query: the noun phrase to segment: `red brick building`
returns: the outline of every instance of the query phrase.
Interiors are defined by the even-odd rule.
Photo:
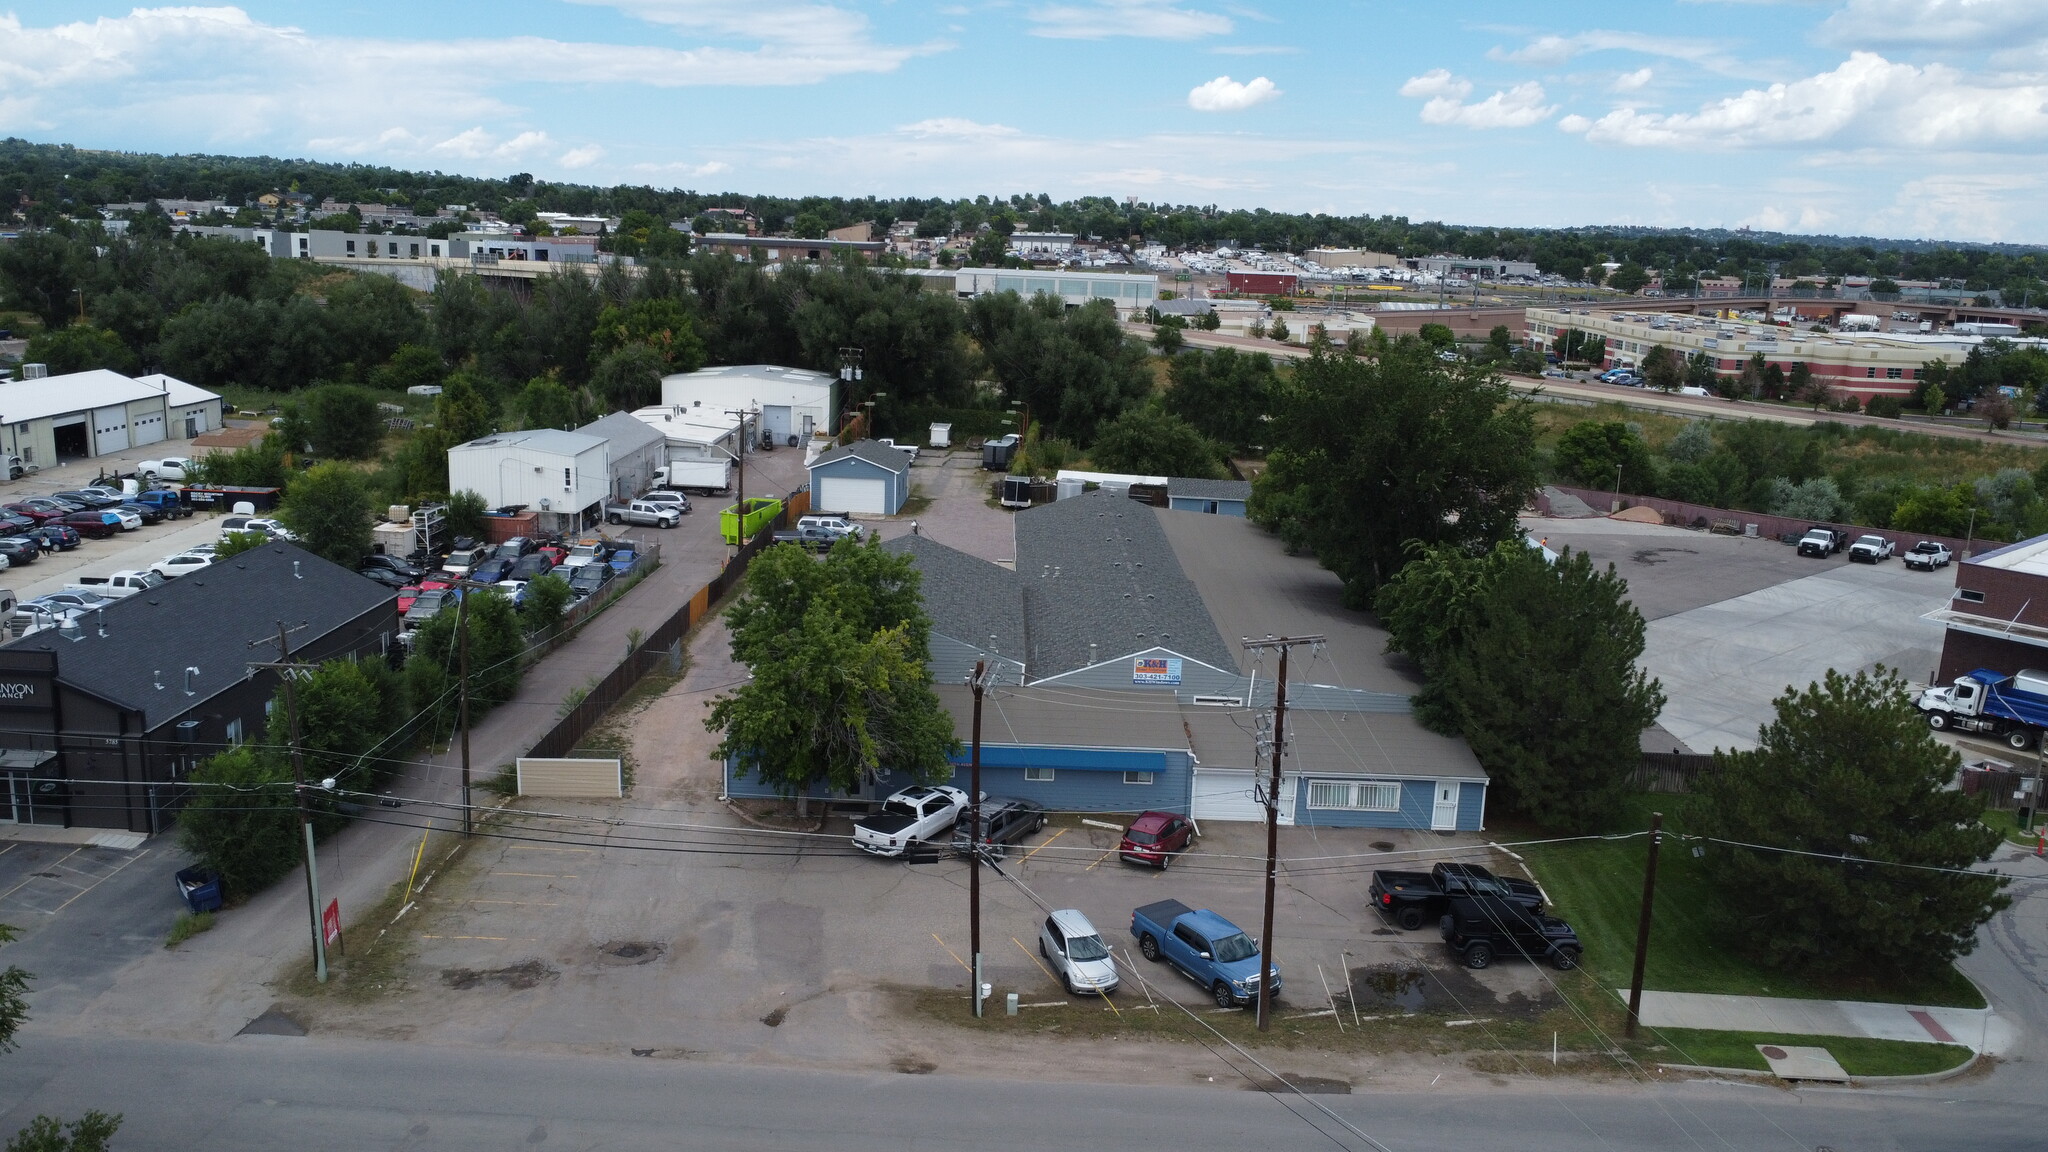
[[[2024,668],[2048,668],[2048,535],[1987,551],[1955,563],[1955,593],[1948,606],[1929,615],[1947,627],[1936,682],[1944,684],[1975,669],[1986,668],[2010,675]],[[1917,675],[1920,670],[1907,669],[1908,675]]]
[[[1295,294],[1298,283],[1298,275],[1291,273],[1280,273],[1229,271],[1227,275],[1228,288],[1232,292],[1264,296],[1291,296]]]

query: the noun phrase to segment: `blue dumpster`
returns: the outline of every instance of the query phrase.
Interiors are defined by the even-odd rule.
[[[175,878],[180,895],[194,914],[218,910],[223,907],[220,878],[217,873],[197,868],[186,868],[177,872]]]

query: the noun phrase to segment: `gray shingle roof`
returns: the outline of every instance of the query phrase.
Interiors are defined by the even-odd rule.
[[[1092,642],[1099,661],[1159,645],[1219,668],[1236,668],[1236,656],[1225,646],[1195,586],[1184,573],[1153,509],[1114,492],[1098,491],[1022,511],[1016,515],[1017,575],[1023,587],[1031,677],[1036,680],[1089,665]]]
[[[920,586],[934,632],[975,648],[990,648],[1011,659],[1024,660],[1026,631],[1018,578],[1014,572],[915,534],[886,541],[881,547],[890,552],[910,555],[923,578]]]
[[[75,640],[47,630],[9,643],[8,649],[56,652],[61,682],[141,711],[150,729],[243,680],[249,663],[276,659],[277,623],[309,626],[290,635],[291,646],[300,649],[382,605],[396,620],[393,590],[289,544],[272,543],[128,598],[83,618]],[[192,681],[195,697],[183,694],[185,668],[200,668]],[[159,671],[165,687],[155,687]]]
[[[609,441],[624,453],[631,453],[652,445],[666,443],[664,434],[630,413],[614,412],[591,422],[575,431]]]
[[[1247,501],[1251,493],[1251,484],[1247,481],[1218,480],[1174,477],[1169,479],[1168,488],[1169,497],[1181,497],[1201,499]]]
[[[864,439],[829,450],[817,458],[809,467],[813,468],[851,457],[863,460],[898,474],[907,472],[910,466],[910,454],[874,440]]]
[[[982,739],[988,744],[1107,748],[1182,749],[1190,747],[1179,707],[1172,696],[1154,692],[1062,688],[1046,689],[1010,686],[990,689],[984,696]],[[972,694],[965,686],[949,684],[936,687],[941,702],[954,717],[956,735],[965,742],[972,731]]]
[[[1464,779],[1488,779],[1466,742],[1427,731],[1412,715],[1289,708],[1284,769],[1289,773]],[[1199,764],[1214,768],[1250,768],[1270,765],[1270,755],[1257,756],[1253,713],[1244,709],[1222,709],[1185,705],[1181,712]]]

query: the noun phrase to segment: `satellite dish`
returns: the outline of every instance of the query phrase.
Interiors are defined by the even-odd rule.
[[[539,508],[544,511],[551,509],[551,500],[548,498],[542,498],[539,502]]]

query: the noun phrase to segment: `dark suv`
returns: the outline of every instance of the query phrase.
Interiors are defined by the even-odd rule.
[[[1004,798],[988,798],[981,803],[982,834],[979,838],[981,851],[986,859],[1002,859],[1005,854],[1005,845],[1015,843],[1044,827],[1048,819],[1044,807],[1030,800]],[[953,850],[963,856],[969,851],[970,812],[963,811],[954,827]]]
[[[1576,933],[1565,921],[1492,896],[1454,896],[1440,922],[1443,939],[1469,969],[1484,969],[1498,956],[1521,955],[1531,960],[1545,960],[1561,971],[1575,967],[1583,950]]]

